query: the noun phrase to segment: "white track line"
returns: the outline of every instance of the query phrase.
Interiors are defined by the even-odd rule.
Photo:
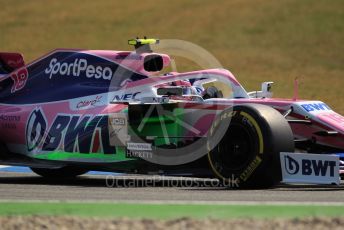
[[[7,168],[12,166],[0,165],[0,168]]]

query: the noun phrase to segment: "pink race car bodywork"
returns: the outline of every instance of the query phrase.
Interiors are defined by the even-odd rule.
[[[169,56],[165,54],[145,53],[117,51],[79,50],[56,50],[29,64],[8,65],[9,56],[5,54],[0,57],[7,70],[0,79],[0,141],[5,153],[0,160],[5,164],[26,165],[35,168],[58,168],[70,165],[87,166],[87,169],[108,169],[113,171],[134,172],[148,172],[137,166],[148,159],[139,157],[132,143],[126,138],[132,134],[126,129],[136,122],[136,116],[141,112],[143,117],[147,111],[144,105],[156,105],[173,106],[171,116],[166,115],[166,119],[182,116],[182,120],[178,127],[173,126],[152,131],[147,128],[143,136],[155,139],[145,150],[149,152],[153,146],[165,146],[172,143],[178,147],[180,143],[206,137],[219,113],[229,108],[254,104],[261,104],[277,110],[289,123],[295,142],[295,146],[301,150],[322,153],[330,153],[341,152],[344,148],[344,117],[335,112],[323,102],[294,99],[278,99],[269,97],[270,90],[259,92],[247,93],[231,72],[223,69],[212,69],[183,73],[156,74],[160,71],[150,71],[145,64],[148,58],[159,58],[158,63],[162,68],[168,66],[170,62]],[[177,81],[190,81],[189,94],[162,96],[157,93],[158,85],[171,84]],[[191,164],[202,161],[195,156],[182,164],[189,167],[174,167],[177,171],[192,173],[197,176],[213,174],[207,165],[197,166]],[[217,97],[203,98],[208,82],[221,82],[229,87],[230,94],[221,98]],[[175,172],[172,166],[178,165],[178,161],[171,160],[165,172]],[[159,165],[159,161],[149,162],[149,167]],[[121,124],[126,130],[115,128]],[[175,111],[184,111],[182,115]],[[195,169],[198,173],[193,172],[190,168]],[[199,169],[204,170],[200,174]]]

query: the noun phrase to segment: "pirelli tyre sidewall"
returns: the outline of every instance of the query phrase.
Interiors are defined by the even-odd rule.
[[[216,177],[218,177],[225,185],[235,188],[263,188],[270,187],[281,181],[281,169],[279,161],[279,152],[294,152],[294,146],[293,135],[289,125],[285,118],[276,110],[268,106],[255,104],[243,104],[223,111],[214,121],[208,133],[208,158],[211,169]]]

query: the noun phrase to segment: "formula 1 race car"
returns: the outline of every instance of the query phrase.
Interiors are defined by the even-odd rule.
[[[92,170],[141,174],[184,175],[196,177],[217,178],[224,182],[234,181],[241,187],[268,187],[280,182],[286,170],[290,175],[311,176],[326,176],[339,178],[341,153],[344,149],[344,117],[335,112],[324,102],[293,99],[281,99],[271,98],[271,82],[263,82],[261,91],[247,92],[230,71],[223,69],[211,69],[182,73],[173,72],[162,74],[162,70],[170,65],[170,57],[165,54],[153,53],[150,44],[158,43],[158,39],[132,39],[128,43],[135,46],[135,51],[114,51],[57,49],[26,65],[20,53],[0,53],[0,164],[27,166],[34,172],[45,177],[74,177]],[[297,150],[300,155],[291,155]],[[321,159],[316,157],[335,157]]]

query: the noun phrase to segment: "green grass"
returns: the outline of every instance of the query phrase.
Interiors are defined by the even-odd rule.
[[[256,218],[297,218],[315,216],[343,216],[344,210],[343,206],[289,205],[285,206],[281,205],[196,205],[168,204],[164,205],[158,204],[147,204],[103,203],[54,203],[26,202],[22,203],[2,202],[0,205],[0,215],[70,215],[88,217],[88,216],[97,217],[120,217],[143,218],[151,218],[168,219],[182,217],[203,218],[207,217],[218,218],[243,218],[247,217]]]
[[[47,2],[42,0],[25,1],[21,0],[12,1],[0,0],[1,9],[0,14],[0,50],[23,52],[28,62],[57,47],[75,48],[128,50],[127,39],[144,35],[166,39],[178,39],[190,41],[203,47],[219,59],[223,66],[231,70],[248,90],[258,89],[261,81],[271,80],[275,82],[275,97],[292,97],[294,77],[300,78],[300,96],[309,99],[321,99],[344,115],[344,92],[343,88],[344,78],[344,1],[340,0],[295,0],[277,1],[273,0],[231,1],[186,0],[172,1],[165,0],[157,1],[153,0],[137,1],[132,0],[120,1],[105,0],[101,1],[84,0]],[[197,69],[190,61],[177,64],[179,71]]]

